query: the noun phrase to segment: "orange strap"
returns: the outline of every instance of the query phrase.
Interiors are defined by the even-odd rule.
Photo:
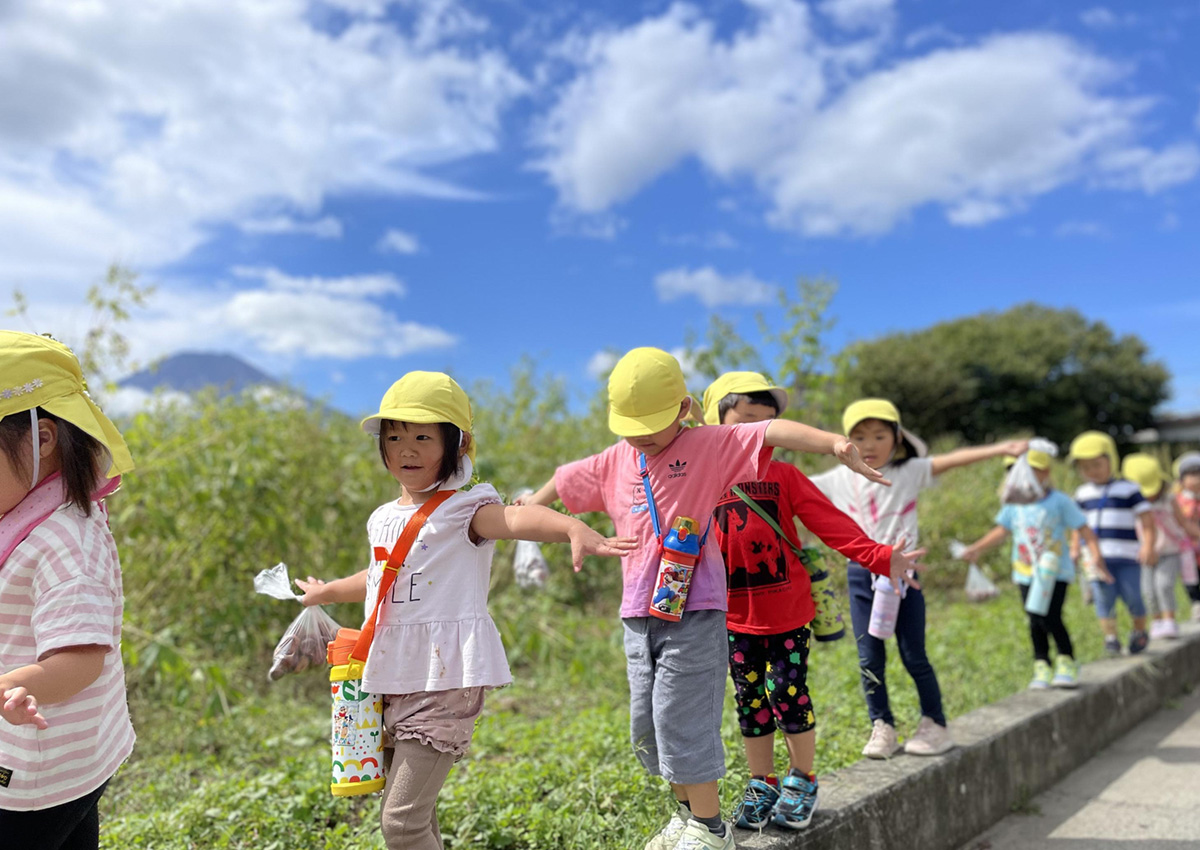
[[[391,589],[400,570],[425,522],[435,509],[457,491],[451,490],[444,490],[438,492],[422,505],[405,526],[392,551],[384,568],[374,609],[365,623],[350,655],[350,660],[365,663],[374,636],[378,614],[384,600]]]

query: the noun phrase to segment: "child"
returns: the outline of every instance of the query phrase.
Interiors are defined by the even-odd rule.
[[[1176,495],[1176,500],[1180,507],[1184,517],[1193,522],[1200,522],[1200,452],[1187,452],[1177,459],[1174,466],[1175,475],[1179,483],[1179,489]],[[1185,581],[1185,587],[1191,602],[1192,622],[1200,622],[1200,576],[1195,576],[1196,582]],[[1193,545],[1191,557],[1195,562],[1200,545]]]
[[[444,373],[410,372],[387,390],[378,413],[362,421],[363,430],[378,436],[382,464],[401,486],[401,497],[379,507],[367,522],[372,565],[353,576],[328,582],[297,580],[305,605],[364,600],[369,617],[388,556],[409,519],[439,490],[455,491],[426,521],[378,617],[378,626],[364,670],[363,690],[384,695],[384,725],[394,742],[381,809],[381,826],[386,846],[408,850],[439,850],[442,845],[436,814],[436,798],[454,762],[466,752],[487,691],[512,682],[503,647],[486,605],[495,540],[501,539],[570,542],[577,571],[587,554],[620,556],[636,547],[630,539],[606,539],[580,521],[541,507],[504,507],[494,487],[481,483],[467,491],[458,490],[471,480],[475,449],[469,400],[459,385]]]
[[[1003,455],[1019,455],[1027,449],[1027,441],[1016,441],[954,451],[927,459],[924,444],[901,426],[900,415],[894,404],[884,399],[862,399],[851,404],[844,413],[843,426],[868,466],[887,473],[894,486],[886,489],[834,469],[811,478],[836,506],[857,521],[871,539],[895,545],[915,545],[918,539],[917,502],[920,491],[933,485],[936,477],[945,471]],[[947,729],[938,682],[925,650],[925,602],[921,589],[909,587],[904,594],[896,618],[895,633],[901,658],[918,689],[922,718],[915,733],[903,749],[912,755],[939,755],[955,746]],[[900,749],[885,684],[886,643],[868,633],[875,583],[869,571],[852,562],[847,570],[852,623],[858,647],[863,686],[873,731],[862,753],[870,758],[887,759]]]
[[[94,849],[99,846],[98,802],[112,776],[133,750],[135,736],[128,712],[120,645],[123,599],[120,564],[101,498],[116,489],[120,476],[134,466],[120,433],[88,396],[78,361],[68,348],[46,337],[3,330],[0,334],[0,559],[0,604],[0,745],[0,834],[6,847]]]
[[[894,563],[901,573],[913,568],[922,552],[906,553],[872,542],[850,518],[836,509],[806,476],[790,464],[771,460],[762,479],[737,485],[753,502],[752,506],[732,491],[721,500],[715,515],[715,532],[728,572],[728,608],[729,664],[751,779],[734,816],[738,827],[760,829],[772,818],[779,825],[797,830],[808,826],[818,805],[818,784],[815,772],[815,712],[807,686],[807,656],[815,608],[809,574],[798,557],[801,546],[792,517],[797,518],[824,542],[850,559],[886,574]],[[722,374],[704,393],[705,421],[708,425],[750,423],[775,419],[787,408],[787,393],[752,371]],[[774,774],[774,730],[783,729],[789,757],[789,769],[780,782]]]
[[[1200,538],[1200,529],[1195,522],[1186,518],[1178,503],[1169,492],[1170,477],[1162,469],[1157,459],[1150,454],[1138,453],[1127,456],[1122,463],[1122,476],[1135,483],[1151,507],[1150,515],[1156,525],[1156,540],[1157,564],[1144,566],[1142,572],[1142,595],[1153,619],[1149,632],[1150,639],[1175,639],[1179,634],[1176,619],[1176,602],[1175,585],[1180,575],[1183,553],[1191,550],[1192,539]]]
[[[1048,611],[1044,616],[1028,612],[1030,636],[1034,652],[1034,675],[1029,687],[1033,689],[1045,689],[1050,687],[1073,688],[1078,686],[1079,665],[1075,658],[1070,636],[1062,619],[1062,611],[1067,591],[1074,578],[1074,566],[1066,550],[1070,531],[1079,530],[1091,551],[1094,562],[1103,574],[1104,568],[1096,536],[1087,525],[1086,517],[1070,497],[1052,487],[1050,482],[1051,456],[1045,452],[1030,449],[1026,457],[1046,495],[1040,501],[1030,504],[1005,504],[997,515],[995,528],[962,552],[961,559],[974,563],[983,552],[1001,543],[1009,535],[1013,536],[1012,579],[1020,590],[1022,603],[1026,602],[1037,563],[1047,550],[1058,556],[1058,571]],[[1058,655],[1052,672],[1049,658],[1049,636],[1054,638]]]
[[[677,805],[666,827],[647,844],[647,850],[693,850],[734,847],[732,831],[720,820],[717,780],[726,773],[720,727],[727,661],[725,568],[715,541],[705,539],[680,622],[671,622],[647,616],[659,568],[660,542],[677,518],[689,517],[704,524],[731,486],[740,481],[761,479],[765,470],[764,445],[836,455],[843,463],[879,482],[884,477],[864,465],[852,445],[840,436],[783,420],[723,427],[684,428],[692,406],[679,364],[673,356],[654,347],[630,350],[613,368],[608,385],[610,430],[623,439],[599,454],[558,468],[553,479],[528,500],[547,505],[560,498],[570,512],[605,511],[620,533],[633,535],[646,544],[638,557],[625,559],[621,610],[631,696],[631,738],[638,758],[649,772],[669,780]]]
[[[1086,515],[1090,526],[1100,541],[1100,550],[1113,583],[1092,579],[1097,616],[1100,620],[1106,653],[1113,656],[1122,654],[1114,611],[1118,596],[1123,600],[1134,622],[1129,644],[1130,654],[1141,653],[1147,644],[1145,608],[1141,592],[1141,565],[1153,566],[1157,563],[1156,530],[1151,507],[1135,483],[1116,477],[1119,467],[1116,444],[1108,434],[1090,430],[1078,436],[1071,444],[1069,457],[1085,480],[1075,491],[1075,499]],[[1076,560],[1079,556],[1078,537],[1073,537],[1070,556]]]

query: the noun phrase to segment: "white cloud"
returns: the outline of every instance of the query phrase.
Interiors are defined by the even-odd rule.
[[[1102,237],[1108,235],[1108,229],[1101,223],[1092,221],[1070,220],[1064,222],[1057,227],[1054,233],[1061,237],[1077,236],[1088,237]]]
[[[185,393],[174,391],[161,391],[152,393],[136,387],[119,387],[111,391],[106,390],[98,392],[98,400],[107,415],[116,418],[130,418],[142,412],[169,409],[187,409],[193,405],[191,397]]]
[[[894,9],[894,0],[823,0],[817,5],[820,11],[831,18],[839,27],[851,30],[873,27],[885,27],[890,25]]]
[[[956,46],[962,44],[964,40],[961,36],[941,24],[932,24],[913,31],[904,39],[905,49],[914,50],[930,43],[939,42]]]
[[[756,187],[769,201],[769,222],[808,235],[885,233],[923,206],[938,206],[956,226],[977,226],[1025,209],[1038,197],[1069,184],[1097,185],[1117,190],[1155,192],[1195,178],[1195,146],[1187,142],[1152,150],[1141,142],[1143,119],[1153,100],[1128,94],[1128,70],[1064,36],[1033,32],[999,36],[901,61],[887,67],[857,66],[812,33],[807,7],[793,0],[746,0],[757,16],[741,29],[721,37],[714,22],[692,6],[676,4],[666,12],[626,27],[575,37],[576,74],[562,87],[536,135],[544,154],[534,165],[546,174],[566,209],[592,214],[608,212],[681,163],[692,158],[719,181]],[[868,57],[878,42],[870,37],[860,43]]]
[[[402,281],[387,273],[354,275],[335,277],[307,276],[292,276],[273,267],[234,266],[231,270],[237,278],[261,280],[268,289],[305,294],[319,294],[360,298],[385,295],[405,296],[407,290]]]
[[[282,215],[273,217],[250,219],[242,222],[239,226],[243,232],[256,235],[305,234],[322,239],[340,239],[343,234],[342,223],[336,217],[328,216],[316,220],[302,221],[290,216]]]
[[[586,364],[586,370],[588,375],[597,380],[603,379],[612,370],[619,358],[618,354],[611,350],[607,349],[595,352]]]
[[[1082,12],[1079,17],[1082,23],[1086,26],[1093,29],[1110,29],[1137,24],[1138,18],[1135,13],[1118,14],[1105,7],[1093,7]]]
[[[664,235],[660,241],[665,245],[673,247],[692,248],[700,248],[708,250],[734,250],[740,247],[738,240],[728,233],[722,230],[699,233],[688,233],[673,235]]]
[[[377,243],[377,251],[409,255],[418,253],[420,249],[420,243],[418,237],[413,234],[397,229],[388,229]]]
[[[81,2],[7,4],[0,38],[0,280],[54,285],[61,292],[80,293],[79,277],[94,275],[115,257],[147,269],[180,259],[208,238],[212,224],[263,221],[268,229],[309,221],[331,194],[351,191],[467,198],[478,194],[428,175],[433,166],[492,151],[498,145],[502,112],[528,86],[503,55],[478,43],[479,22],[447,0],[415,5],[411,26],[374,15],[384,5],[340,1],[352,14],[344,29],[320,30],[304,0],[266,0],[232,4],[185,0],[164,4],[125,0]]]
[[[773,300],[779,290],[776,286],[759,280],[748,272],[730,276],[722,275],[710,266],[692,270],[683,267],[661,272],[655,279],[655,289],[660,301],[668,302],[687,297],[694,297],[709,308],[728,304],[751,305],[768,303]]]

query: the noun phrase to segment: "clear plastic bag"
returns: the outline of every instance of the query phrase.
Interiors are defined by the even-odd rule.
[[[516,543],[513,559],[513,566],[516,582],[521,588],[535,588],[540,589],[544,587],[549,577],[549,567],[539,544],[532,541],[521,540]]]
[[[1000,493],[1001,501],[1005,504],[1031,504],[1041,500],[1045,496],[1045,492],[1038,481],[1026,455],[1021,455],[1013,465],[1006,477]]]
[[[334,639],[340,626],[319,606],[305,607],[289,626],[275,648],[272,665],[268,673],[268,679],[273,682],[288,673],[302,671],[312,666],[323,667],[326,663],[327,644]],[[261,571],[254,579],[255,591],[281,600],[298,600],[303,598],[293,592],[286,564],[281,562],[274,567]]]
[[[965,591],[969,601],[980,602],[993,598],[999,594],[999,589],[987,574],[976,563],[969,563]],[[967,548],[961,541],[953,540],[950,544],[951,553],[954,558],[960,559]]]

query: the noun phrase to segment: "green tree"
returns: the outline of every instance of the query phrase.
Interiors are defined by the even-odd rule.
[[[1120,440],[1151,424],[1153,409],[1167,397],[1168,372],[1161,362],[1150,359],[1146,344],[1134,335],[1116,337],[1105,323],[1090,321],[1077,311],[1025,304],[1000,313],[990,312],[942,323],[917,332],[894,334],[853,346],[849,351],[848,382],[858,395],[888,397],[900,407],[908,425],[925,436],[957,435],[971,442],[990,440],[1018,430],[1033,431],[1063,443],[1087,428],[1105,430]]]

